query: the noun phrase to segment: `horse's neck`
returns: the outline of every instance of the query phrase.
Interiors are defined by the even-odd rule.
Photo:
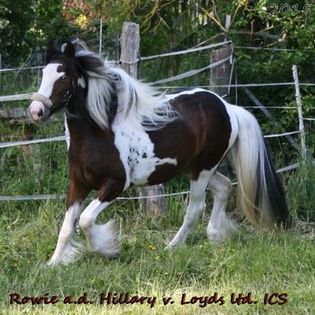
[[[67,115],[69,118],[74,117],[74,118],[79,117],[83,117],[85,116],[87,111],[86,109],[84,99],[85,101],[85,90],[81,88],[77,88],[76,92],[72,97],[69,102],[67,109]]]
[[[84,145],[86,143],[100,142],[104,144],[113,142],[113,138],[111,130],[102,130],[90,117],[85,105],[85,90],[80,88],[76,95],[76,97],[71,100],[66,113],[66,119],[68,127],[70,138],[70,143],[74,141],[79,150],[80,145]]]
[[[113,142],[110,130],[103,130],[91,121],[86,117],[71,117],[66,119],[67,125],[69,133],[70,139],[70,143],[73,142],[78,146],[88,142],[96,142],[100,141],[105,144],[105,143]]]

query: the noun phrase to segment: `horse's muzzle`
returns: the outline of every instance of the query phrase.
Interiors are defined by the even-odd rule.
[[[49,115],[47,115],[47,110],[45,106],[42,102],[38,101],[33,101],[30,105],[28,109],[28,112],[30,116],[35,122],[39,122],[44,121],[48,118]]]

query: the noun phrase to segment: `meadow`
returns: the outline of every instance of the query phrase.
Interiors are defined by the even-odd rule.
[[[101,223],[113,217],[121,233],[121,254],[118,259],[108,260],[84,251],[79,260],[70,265],[48,268],[45,263],[53,252],[64,211],[64,200],[21,202],[1,202],[0,229],[0,314],[7,314],[268,314],[311,314],[315,307],[315,275],[314,224],[298,221],[295,227],[288,231],[269,231],[255,230],[245,222],[241,222],[240,231],[223,244],[210,244],[206,238],[205,231],[211,208],[211,198],[209,197],[207,209],[186,244],[169,252],[164,249],[167,240],[172,237],[181,223],[183,215],[183,209],[187,202],[186,195],[167,198],[167,210],[164,215],[153,217],[140,212],[137,201],[118,201],[99,219]],[[83,233],[78,231],[76,239],[85,243]],[[287,193],[297,188],[289,181]],[[178,189],[183,189],[186,183],[183,181],[178,183]],[[298,172],[295,176],[295,184],[299,177]]]

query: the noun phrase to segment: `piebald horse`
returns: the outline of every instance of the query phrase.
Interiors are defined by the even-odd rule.
[[[81,249],[72,240],[77,221],[84,232],[91,251],[107,257],[116,257],[120,250],[118,234],[112,221],[102,224],[95,224],[97,216],[115,200],[120,194],[131,186],[160,184],[184,172],[190,176],[190,197],[182,225],[166,248],[172,248],[184,242],[197,219],[205,208],[206,188],[212,192],[214,197],[213,209],[207,228],[207,236],[212,241],[222,241],[237,227],[226,214],[225,210],[232,182],[216,170],[224,158],[229,158],[234,166],[238,182],[238,196],[243,213],[253,225],[266,227],[285,226],[289,225],[289,216],[283,192],[267,151],[259,124],[252,114],[240,107],[229,104],[216,94],[203,89],[195,89],[175,94],[160,94],[149,85],[134,79],[120,68],[102,59],[87,48],[83,42],[77,40],[58,47],[52,43],[48,44],[46,58],[47,64],[43,70],[42,80],[38,92],[33,94],[29,112],[35,122],[44,121],[64,107],[66,132],[68,136],[68,171],[70,179],[67,196],[67,208],[54,253],[48,263],[52,265],[72,262]],[[95,199],[82,211],[81,204],[92,189],[96,191]]]

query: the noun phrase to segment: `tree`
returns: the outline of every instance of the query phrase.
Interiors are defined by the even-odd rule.
[[[31,27],[34,14],[33,2],[30,6],[30,1],[26,0],[13,1],[7,0],[2,0],[0,4],[0,43],[2,60],[2,64],[7,65],[20,63],[29,53],[30,42],[27,36],[27,30]]]

